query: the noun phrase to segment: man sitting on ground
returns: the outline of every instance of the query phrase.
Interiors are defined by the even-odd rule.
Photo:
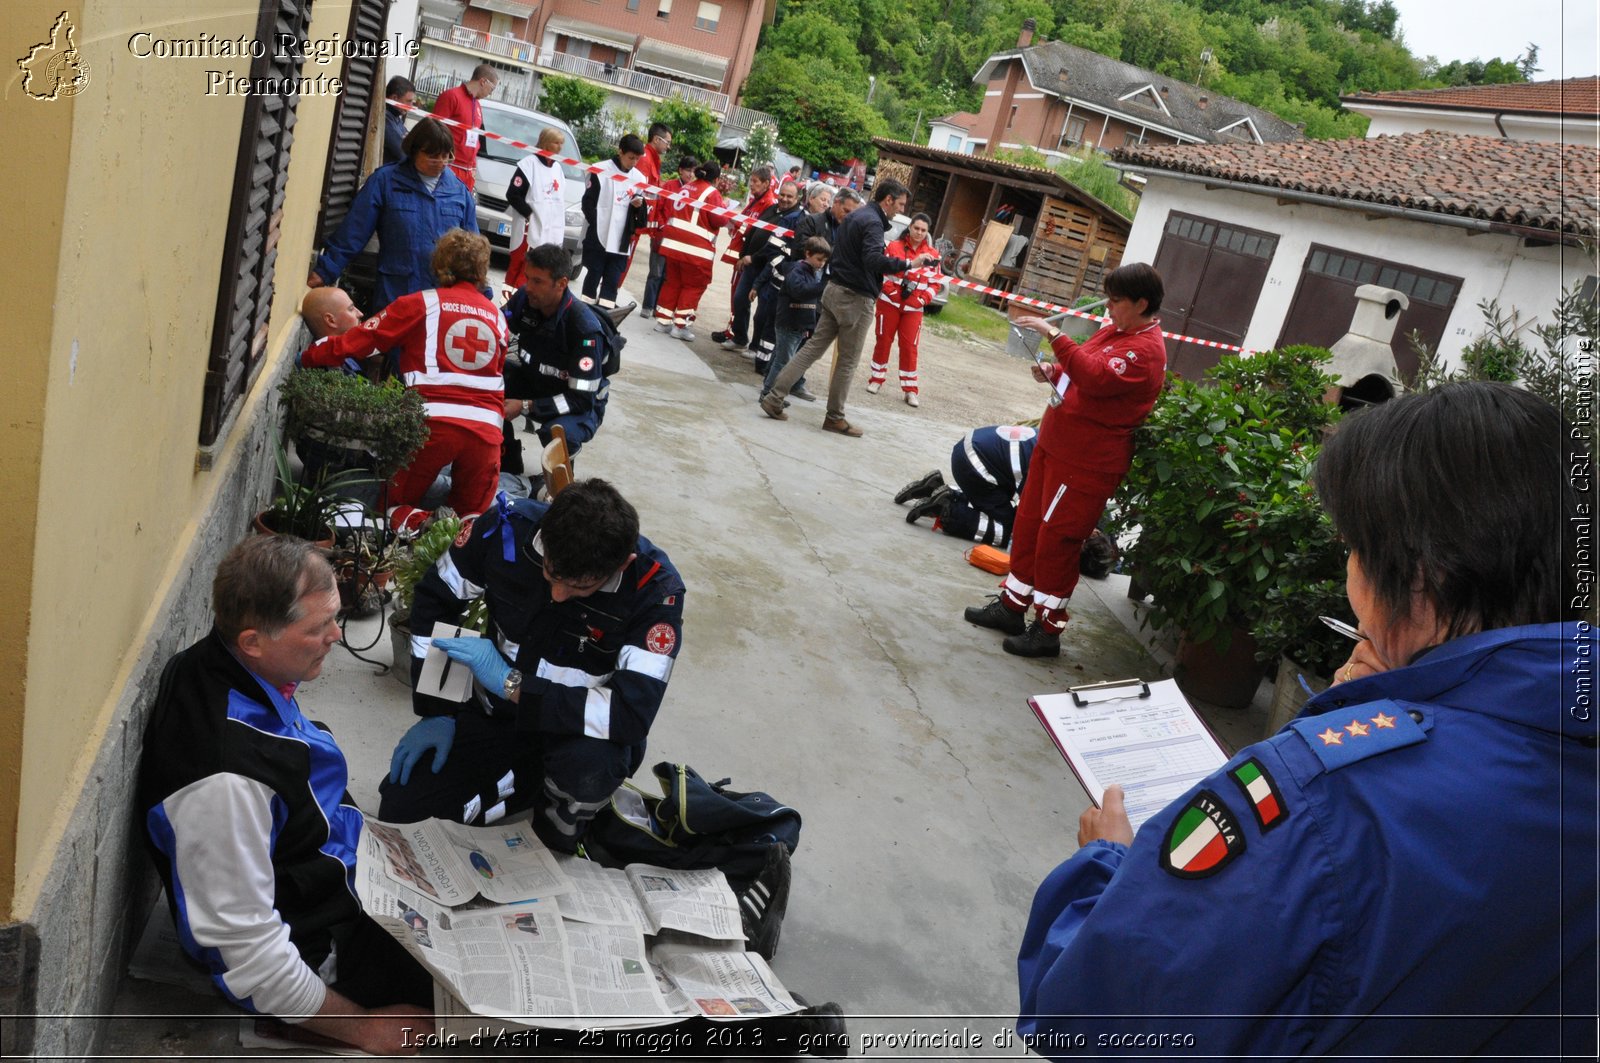
[[[355,893],[355,867],[362,815],[348,795],[346,759],[328,732],[302,715],[296,696],[298,685],[318,677],[325,658],[340,637],[338,596],[330,565],[311,544],[289,536],[261,536],[244,540],[222,560],[213,583],[213,631],[168,663],[146,731],[138,786],[138,807],[184,949],[231,1002],[377,1054],[414,1053],[422,1035],[431,1030],[432,978],[390,935],[363,913]]]

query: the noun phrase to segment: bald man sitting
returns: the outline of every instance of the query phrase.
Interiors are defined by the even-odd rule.
[[[346,291],[336,286],[330,285],[308,290],[302,301],[301,317],[314,338],[307,351],[325,340],[342,335],[362,323],[363,315]],[[364,374],[375,381],[380,377],[383,358],[383,354],[373,354],[361,362],[349,357],[343,361],[343,370],[352,374]],[[301,353],[298,364],[306,366],[305,352]]]

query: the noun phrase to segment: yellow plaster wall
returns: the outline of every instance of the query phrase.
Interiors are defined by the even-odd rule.
[[[60,216],[59,257],[30,287],[54,282],[31,307],[35,319],[54,313],[45,344],[43,430],[38,462],[31,590],[6,600],[31,601],[13,846],[0,849],[0,861],[15,868],[14,916],[25,917],[108,726],[132,663],[161,618],[159,609],[224,473],[238,457],[224,446],[212,472],[196,471],[199,414],[244,104],[242,96],[206,95],[208,69],[248,75],[249,59],[136,58],[128,39],[139,30],[163,37],[254,36],[258,15],[256,3],[195,4],[186,0],[86,0],[74,20],[91,84],[67,105],[72,116],[66,190],[21,227],[50,245],[49,226]],[[308,96],[300,100],[279,246],[268,359],[283,358],[308,263],[335,100]],[[323,39],[348,28],[349,3],[319,0],[310,36]],[[8,21],[37,22],[45,33],[60,6],[7,0]],[[40,267],[38,255],[0,263],[0,283]],[[264,402],[270,364],[246,399],[247,406]],[[0,593],[21,577],[9,571],[0,576]],[[13,715],[0,706],[0,742]],[[0,775],[0,814],[6,810],[5,779]],[[339,73],[338,63],[305,71]],[[38,13],[17,20],[18,8]]]

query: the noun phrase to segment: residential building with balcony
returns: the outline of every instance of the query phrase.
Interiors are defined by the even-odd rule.
[[[430,77],[453,83],[464,79],[479,62],[488,62],[502,72],[494,98],[525,107],[535,104],[544,74],[577,76],[606,87],[612,96],[608,106],[626,108],[644,116],[659,99],[678,96],[706,104],[724,122],[744,111],[733,104],[752,63],[761,28],[772,21],[776,0],[542,0],[417,0],[417,37],[420,47],[412,78],[428,88]],[[396,18],[404,19],[403,5],[396,5]]]
[[[1084,148],[1106,151],[1143,144],[1270,143],[1302,139],[1301,130],[1276,115],[1233,98],[1062,41],[1033,42],[1033,20],[1026,20],[1015,48],[990,55],[973,79],[986,87],[981,112],[945,116],[930,123],[930,148],[992,154],[994,149],[1031,147],[1054,159]]]

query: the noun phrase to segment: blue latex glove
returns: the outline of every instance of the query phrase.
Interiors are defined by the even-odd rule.
[[[498,696],[504,689],[505,679],[512,669],[489,638],[435,638],[432,644],[445,652],[451,659],[468,665],[477,681],[488,691]]]
[[[406,785],[414,767],[430,749],[435,750],[431,770],[437,774],[444,765],[453,744],[456,728],[455,718],[448,716],[434,716],[422,719],[407,731],[395,748],[391,761],[390,781],[399,785]]]

